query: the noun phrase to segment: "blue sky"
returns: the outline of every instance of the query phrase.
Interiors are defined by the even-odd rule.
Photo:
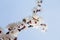
[[[41,13],[38,15],[41,15],[44,19],[48,26],[48,32],[44,33],[40,32],[40,30],[38,30],[30,28],[31,29],[21,31],[18,37],[18,40],[60,40],[60,0],[43,0],[42,8],[43,8]],[[17,22],[22,20],[23,18],[32,14],[32,9],[35,5],[34,2],[35,4],[35,0],[0,0],[0,26],[3,28],[5,28],[7,24],[14,22]]]

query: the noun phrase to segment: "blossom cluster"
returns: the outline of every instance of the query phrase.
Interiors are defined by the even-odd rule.
[[[27,17],[22,19],[22,22],[12,23],[8,24],[7,26],[8,32],[4,33],[1,27],[0,30],[0,40],[17,40],[17,37],[20,31],[21,32],[23,30],[25,30],[32,27],[33,28],[37,29],[41,29],[41,31],[46,32],[47,30],[47,26],[44,22],[43,18],[37,15],[39,11],[40,13],[41,9],[42,0],[37,0],[36,3],[37,3],[36,7],[33,8],[33,11],[32,16]]]

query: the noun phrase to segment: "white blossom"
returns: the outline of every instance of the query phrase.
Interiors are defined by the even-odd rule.
[[[11,23],[7,25],[8,32],[4,33],[3,29],[1,27],[0,30],[0,40],[17,40],[18,35],[20,31],[25,30],[31,27],[37,29],[41,29],[42,32],[46,32],[48,28],[47,27],[47,26],[44,22],[43,18],[40,16],[38,16],[38,12],[42,11],[41,10],[41,8],[42,0],[37,0],[36,3],[36,7],[33,8],[33,11],[32,16],[27,17],[22,19],[23,20],[16,23]]]

